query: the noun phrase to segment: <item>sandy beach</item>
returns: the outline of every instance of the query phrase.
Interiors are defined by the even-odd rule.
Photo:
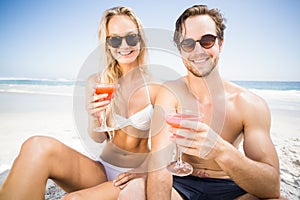
[[[34,135],[46,135],[54,137],[78,151],[88,155],[87,150],[83,147],[80,136],[77,132],[78,129],[74,121],[73,104],[73,100],[72,96],[47,95],[35,94],[0,93],[0,125],[1,129],[0,138],[0,174],[2,173],[2,177],[0,176],[0,182],[5,176],[5,172],[7,173],[19,151],[22,144],[26,139]],[[300,102],[300,96],[296,96],[296,99],[287,97],[274,97],[274,95],[266,92],[256,91],[259,95],[264,96],[270,107],[272,115],[272,126],[271,130],[272,138],[277,150],[280,159],[281,175],[281,191],[283,196],[289,199],[300,199],[300,111],[298,106]],[[47,188],[45,199],[59,199],[63,192],[56,187],[53,182],[49,182]]]

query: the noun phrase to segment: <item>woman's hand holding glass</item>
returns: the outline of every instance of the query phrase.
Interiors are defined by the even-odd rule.
[[[101,112],[105,110],[109,106],[110,102],[111,101],[104,99],[109,95],[107,94],[97,94],[93,93],[92,97],[91,95],[91,100],[88,107],[89,107],[89,113],[95,117],[98,118],[100,125],[101,123]]]
[[[106,110],[110,103],[114,93],[117,87],[117,84],[96,84],[93,88],[93,94],[92,99],[90,103],[90,114],[94,115],[98,119],[100,126],[95,128],[96,133],[97,132],[103,132],[115,130],[114,129],[113,127],[108,127],[106,123]]]

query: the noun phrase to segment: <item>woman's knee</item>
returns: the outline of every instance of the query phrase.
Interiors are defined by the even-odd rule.
[[[60,142],[53,138],[45,136],[33,136],[29,138],[23,143],[23,144],[20,151],[20,156],[24,155],[30,155],[31,158],[34,158],[39,157],[37,158],[47,157],[52,154],[54,154],[57,150]]]

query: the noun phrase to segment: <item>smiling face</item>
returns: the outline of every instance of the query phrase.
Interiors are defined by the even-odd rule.
[[[139,33],[136,25],[128,16],[124,15],[114,15],[110,20],[107,26],[107,32],[108,30],[107,36],[109,37],[113,37],[118,36],[123,37],[121,44],[119,47],[115,48],[107,44],[110,51],[113,57],[117,60],[119,65],[123,65],[138,66],[138,63],[137,58],[140,52],[140,42],[138,42],[136,46],[132,46],[128,45],[125,38],[124,37],[125,36],[136,34],[138,35]]]
[[[221,46],[222,42],[219,42],[219,38],[217,38],[215,44],[211,48],[207,49],[203,48],[197,41],[195,48],[190,52],[186,52],[181,49],[181,54],[185,65],[189,71],[193,74],[198,77],[204,77],[210,74],[216,67],[218,63],[219,58],[219,54],[221,50]],[[209,34],[216,36],[216,26],[214,21],[207,15],[200,15],[196,16],[190,17],[185,21],[183,30],[185,34],[183,39],[190,38],[196,41],[197,40],[201,39],[202,36]]]

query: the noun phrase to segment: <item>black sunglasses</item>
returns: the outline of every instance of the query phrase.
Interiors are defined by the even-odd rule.
[[[120,47],[121,43],[122,45],[122,40],[125,38],[127,45],[132,46],[136,46],[137,44],[140,40],[140,35],[138,34],[131,34],[127,35],[123,37],[119,36],[114,36],[108,37],[107,36],[106,41],[111,47],[116,48]]]
[[[186,52],[190,52],[194,50],[195,47],[197,42],[199,42],[199,43],[203,48],[208,49],[212,47],[215,43],[217,36],[212,35],[210,34],[206,34],[208,35],[203,35],[200,40],[196,40],[189,38],[185,39],[180,43],[180,47]]]

